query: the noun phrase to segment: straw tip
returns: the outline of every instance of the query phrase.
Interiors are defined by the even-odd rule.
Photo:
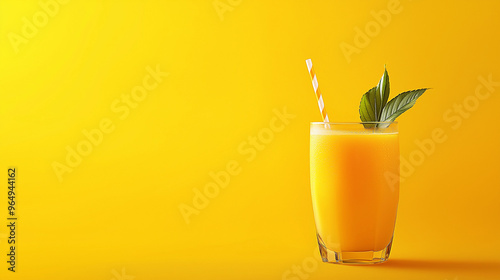
[[[306,63],[309,70],[309,72],[312,67],[312,63],[311,59],[306,59]]]

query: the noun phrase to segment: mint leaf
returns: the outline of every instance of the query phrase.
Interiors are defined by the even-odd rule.
[[[377,119],[380,120],[380,117],[383,110],[388,100],[390,93],[390,89],[389,76],[387,71],[384,66],[384,73],[379,82],[377,86],[377,98],[380,99],[380,106],[377,106]]]
[[[377,86],[371,89],[363,95],[360,104],[359,110],[360,114],[360,118],[362,122],[375,122],[379,121],[384,107],[388,100],[390,92],[390,88],[389,77],[387,70],[385,68],[383,75],[380,80]],[[365,124],[365,128],[369,125]]]
[[[385,122],[387,123],[374,124],[364,123],[365,128],[386,127],[399,116],[413,106],[416,102],[416,100],[429,88],[424,88],[401,93],[387,103],[390,92],[389,74],[385,68],[384,73],[376,87],[374,87],[367,92],[362,96],[359,108],[360,118],[362,122]]]
[[[360,118],[362,122],[373,122],[377,121],[377,119],[375,113],[375,107],[374,103],[375,101],[373,97],[377,94],[376,93],[377,87],[374,87],[364,94],[362,97],[359,108]]]
[[[429,88],[420,89],[404,92],[398,95],[388,102],[386,106],[383,109],[381,116],[380,121],[389,122],[393,122],[396,118],[409,109],[416,103],[416,100]]]
[[[384,107],[386,104],[389,97],[390,91],[389,77],[386,69],[383,75],[380,80],[377,86],[371,89],[363,95],[362,99],[361,104],[367,108],[362,109],[360,105],[360,112],[361,120],[366,121],[362,119],[364,118],[368,121],[379,121]],[[361,112],[366,113],[370,113],[363,116]],[[369,106],[372,110],[367,110]]]

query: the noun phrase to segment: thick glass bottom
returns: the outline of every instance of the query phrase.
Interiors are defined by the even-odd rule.
[[[323,262],[343,264],[364,265],[382,263],[388,260],[390,254],[392,243],[392,238],[387,246],[383,249],[379,251],[369,251],[347,252],[338,252],[330,250],[324,245],[319,236],[318,237],[318,243],[321,256]]]

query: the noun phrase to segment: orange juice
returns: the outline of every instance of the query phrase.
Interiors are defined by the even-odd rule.
[[[312,123],[311,127],[310,142],[310,168],[312,199],[319,244],[332,253],[375,252],[385,250],[388,258],[394,230],[399,194],[399,142],[396,122],[392,123],[386,128],[364,128],[362,124],[331,124],[325,127],[325,123]]]

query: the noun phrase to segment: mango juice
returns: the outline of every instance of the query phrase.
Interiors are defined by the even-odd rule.
[[[355,252],[380,251],[387,247],[392,241],[396,217],[399,194],[399,142],[397,128],[393,129],[364,128],[362,124],[329,125],[314,123],[311,125],[310,142],[310,173],[313,207],[319,243],[331,251],[338,252]]]

